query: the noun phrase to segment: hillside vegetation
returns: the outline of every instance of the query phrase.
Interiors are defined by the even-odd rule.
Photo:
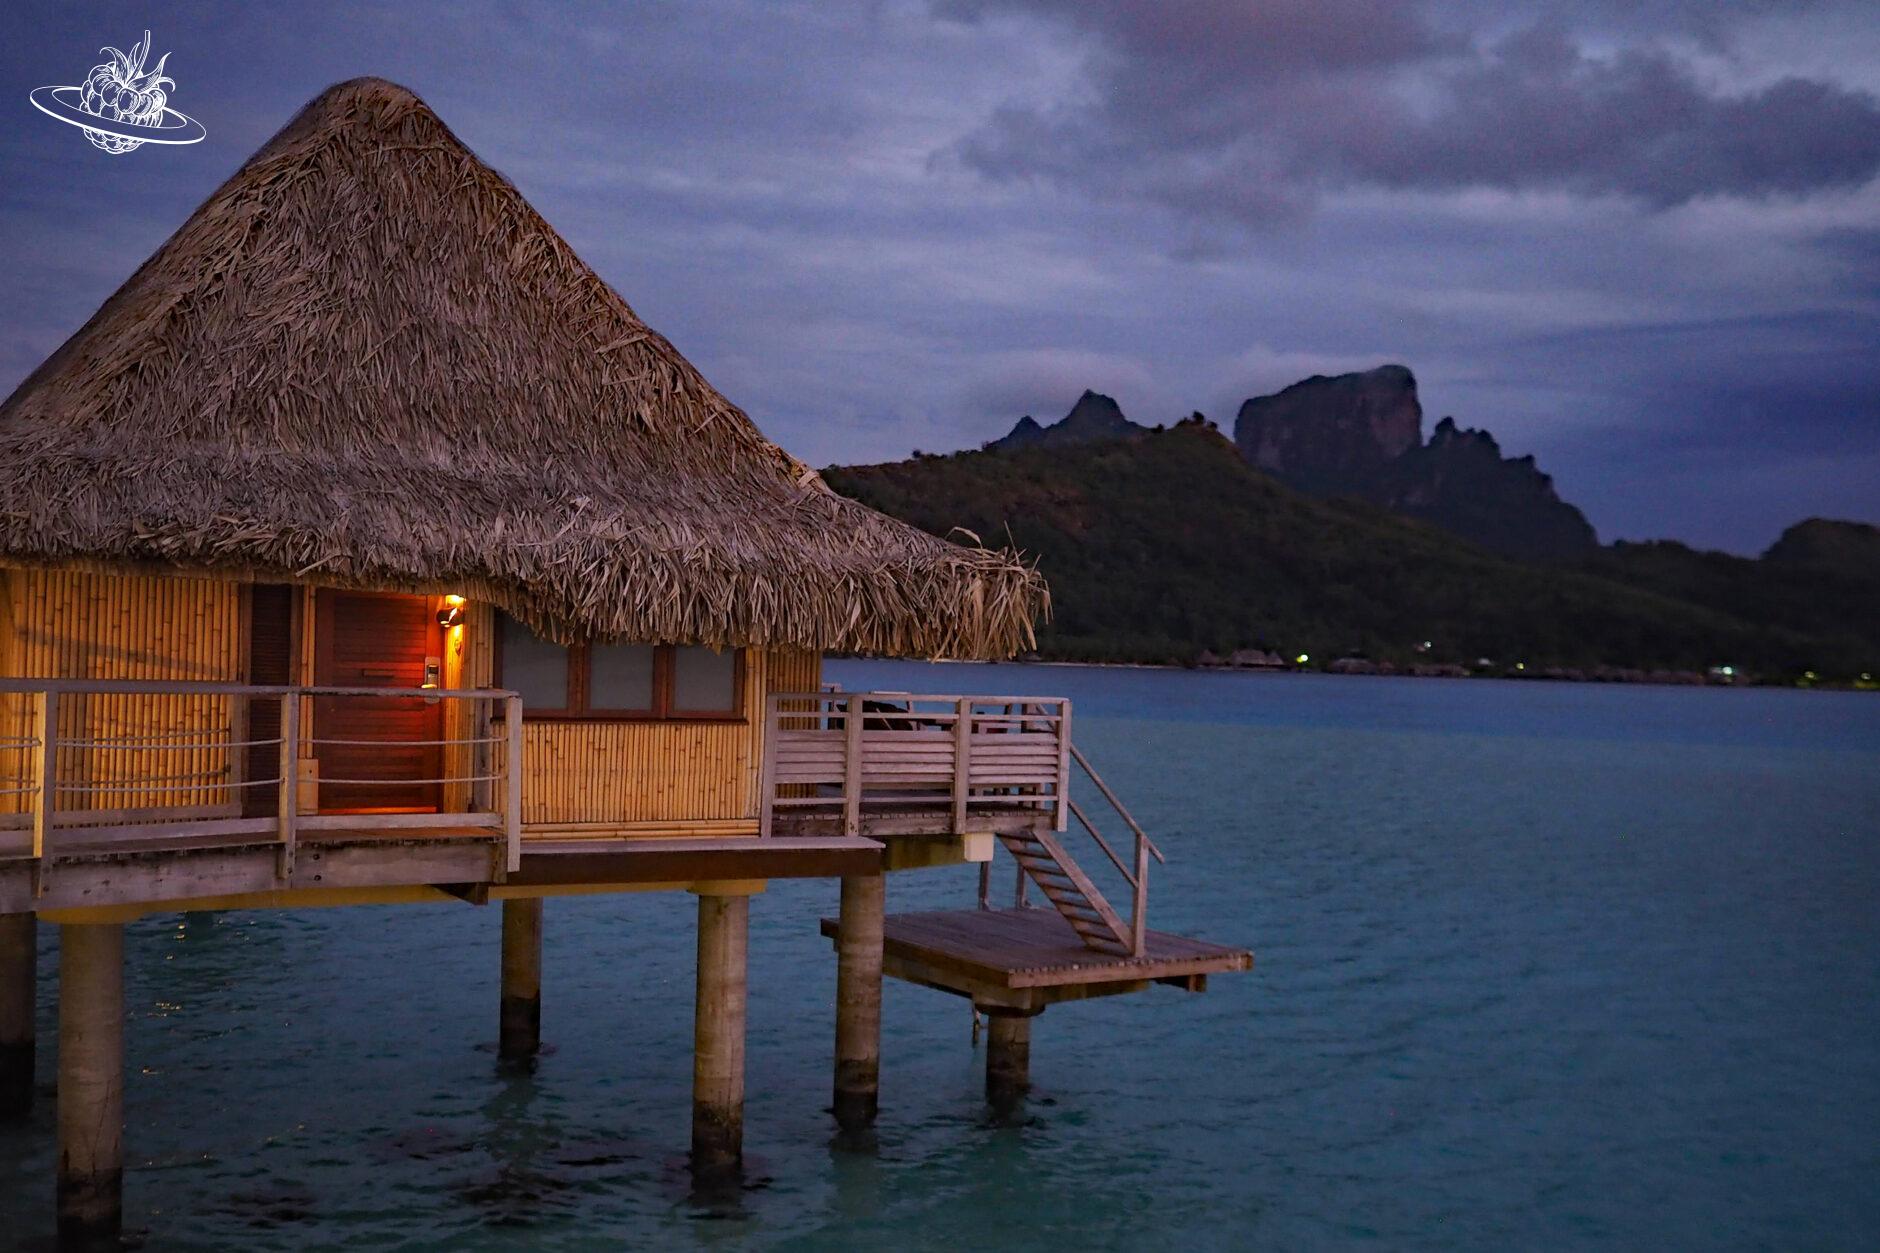
[[[1356,654],[1390,661],[1492,659],[1499,665],[1700,669],[1726,664],[1779,677],[1812,669],[1827,677],[1880,669],[1877,622],[1849,623],[1880,591],[1857,577],[1824,593],[1820,575],[1794,565],[1772,582],[1761,582],[1767,563],[1655,546],[1623,546],[1571,565],[1542,565],[1493,554],[1444,530],[1360,502],[1304,496],[1249,466],[1211,425],[1190,421],[1167,430],[1074,445],[1009,447],[826,471],[831,487],[939,535],[964,527],[989,544],[1012,544],[1035,558],[1052,586],[1055,618],[1039,640],[1041,656],[1068,660],[1188,662],[1202,652],[1258,647],[1321,658]]]

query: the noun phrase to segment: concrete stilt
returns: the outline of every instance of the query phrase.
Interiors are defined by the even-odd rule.
[[[59,1241],[62,1248],[115,1247],[121,1230],[124,1047],[123,926],[119,924],[70,924],[61,926],[60,941],[57,1215]]]
[[[744,1092],[749,896],[699,894],[697,976],[691,1166],[695,1175],[706,1178],[736,1173],[741,1164]]]
[[[1009,1010],[982,1007],[988,1018],[986,1085],[987,1101],[998,1115],[1012,1114],[1022,1103],[1029,1087],[1031,1015],[1013,1013]]]
[[[541,978],[543,901],[539,898],[503,900],[502,909],[501,980],[499,1057],[506,1061],[525,1061],[537,1055],[540,1044]]]
[[[839,1126],[846,1132],[862,1132],[874,1123],[878,1110],[885,878],[884,874],[845,876],[841,881],[837,970],[834,1111]]]
[[[31,1109],[35,1071],[36,917],[32,913],[0,915],[0,1121],[24,1118]]]

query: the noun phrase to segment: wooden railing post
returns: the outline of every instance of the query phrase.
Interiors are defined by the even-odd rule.
[[[956,707],[954,776],[952,794],[953,815],[952,828],[955,835],[963,834],[966,830],[968,802],[970,793],[973,702],[970,698],[960,698]]]
[[[277,875],[284,880],[293,874],[296,858],[299,790],[298,775],[301,701],[298,691],[291,691],[281,696],[279,760],[278,807],[279,840]]]
[[[760,781],[760,811],[759,836],[771,835],[774,816],[774,804],[777,788],[775,777],[782,718],[782,702],[779,694],[773,693],[767,698],[765,716],[762,731],[764,738],[762,747]]]
[[[58,693],[50,690],[33,694],[33,736],[37,742],[32,756],[31,785],[35,791],[32,837],[33,870],[36,895],[44,891],[43,860],[46,856],[57,807],[57,755]]]
[[[488,814],[495,811],[492,780],[494,757],[493,747],[490,742],[494,723],[494,697],[472,698],[471,737],[476,741],[471,756],[469,808],[472,812]]]
[[[1143,956],[1146,945],[1146,915],[1149,856],[1145,839],[1139,834],[1135,842],[1135,864],[1131,946],[1133,955],[1137,957]]]
[[[240,786],[248,781],[249,749],[243,746],[251,737],[252,709],[252,697],[231,694],[229,701],[231,736],[228,767],[230,786],[228,794],[238,813],[243,811],[247,788]]]
[[[1061,702],[1057,727],[1058,741],[1057,745],[1058,761],[1054,823],[1055,829],[1060,832],[1068,831],[1071,739],[1071,702],[1066,699]]]
[[[863,727],[864,705],[861,693],[850,693],[845,701],[845,770],[844,793],[844,834],[851,836],[859,835],[862,792]]]
[[[508,871],[513,872],[520,870],[521,857],[523,760],[523,700],[519,694],[506,697],[505,719],[508,742],[505,766],[505,803],[504,810]]]

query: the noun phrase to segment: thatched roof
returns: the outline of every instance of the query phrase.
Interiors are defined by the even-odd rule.
[[[507,180],[480,161],[407,89],[364,78],[326,90],[232,177],[0,409],[0,563],[149,565],[360,587],[457,592],[494,602],[549,634],[717,644],[780,644],[891,655],[1000,657],[1025,646],[1048,600],[1041,578],[1013,554],[953,545],[833,494],[813,471],[778,448],[580,260]]]

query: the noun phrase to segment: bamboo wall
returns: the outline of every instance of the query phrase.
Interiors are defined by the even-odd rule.
[[[8,678],[46,677],[92,679],[238,681],[243,653],[243,598],[238,584],[213,580],[18,569],[0,571],[0,658]],[[206,744],[230,740],[233,716],[229,697],[93,695],[65,695],[60,702],[59,736],[84,742],[60,750],[57,766],[62,810],[113,810],[165,806],[218,807],[233,804],[231,750]],[[32,735],[30,698],[0,694],[0,787],[19,787],[30,770],[27,749],[10,741]],[[18,813],[30,808],[30,796],[0,794],[0,812]],[[172,750],[153,747],[157,739],[172,744],[204,741],[205,747]]]
[[[524,819],[532,835],[663,836],[749,834],[756,830],[765,699],[773,691],[817,691],[821,658],[812,651],[778,648],[745,653],[741,719],[725,722],[525,722]],[[0,672],[11,678],[39,677],[241,682],[246,675],[244,585],[220,580],[33,570],[0,570]],[[240,759],[227,748],[207,744],[238,738],[229,697],[104,695],[65,697],[60,736],[91,742],[62,750],[58,766],[61,784],[109,788],[99,792],[61,791],[61,809],[111,810],[166,806],[233,810]],[[472,605],[444,640],[444,687],[463,688],[492,686],[494,616],[488,605]],[[29,749],[12,742],[32,735],[30,699],[0,694],[0,814],[24,812],[32,798],[6,792],[30,776]],[[447,702],[443,738],[463,740],[503,731],[480,729],[475,701]],[[447,748],[445,774],[461,778],[478,773],[475,747]],[[471,801],[468,781],[445,785],[444,810],[463,811]],[[302,631],[299,682],[312,680],[312,631]],[[196,739],[206,746],[175,751],[150,746]],[[491,771],[503,771],[504,744],[490,747]],[[314,621],[311,588],[303,605],[303,621]],[[303,733],[318,734],[303,706]]]
[[[817,693],[821,688],[821,656],[812,650],[777,648],[769,651],[769,682],[766,689],[771,692]]]
[[[755,649],[745,652],[741,720],[729,722],[528,721],[524,727],[524,820],[530,836],[662,837],[751,834],[756,830],[763,719],[767,693],[780,690],[815,691],[820,681],[820,656],[813,652],[791,649]],[[488,648],[472,642],[468,653],[479,682],[488,683]],[[478,614],[472,624],[486,640],[490,624],[487,614]],[[506,754],[500,745],[496,754],[499,770]]]

